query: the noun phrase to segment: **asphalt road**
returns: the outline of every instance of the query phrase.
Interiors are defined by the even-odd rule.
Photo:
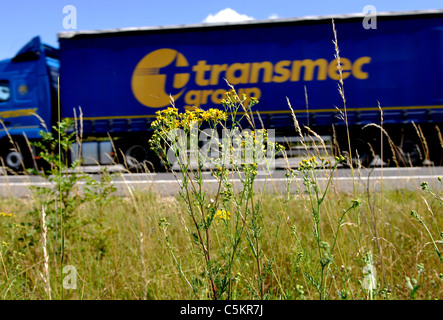
[[[352,192],[355,186],[356,190],[363,192],[368,188],[372,191],[376,191],[392,189],[419,189],[422,182],[427,181],[431,187],[441,190],[442,186],[437,177],[443,177],[443,167],[419,167],[415,168],[375,168],[358,170],[354,168],[354,173],[349,169],[340,168],[335,171],[332,181],[331,188],[344,192]],[[178,194],[179,186],[177,178],[180,182],[180,174],[176,177],[171,173],[146,173],[140,174],[126,173],[118,168],[113,169],[113,184],[117,187],[117,196],[127,196],[136,191],[151,191],[165,196]],[[31,196],[30,186],[48,187],[52,184],[42,178],[37,176],[0,176],[0,197],[27,197]],[[257,191],[275,192],[280,193],[285,192],[287,180],[285,176],[286,170],[276,170],[269,176],[259,174],[256,178],[254,186]],[[203,175],[205,191],[216,192],[219,182],[206,171]],[[302,177],[298,176],[291,184],[291,192],[304,189]],[[319,172],[318,180],[321,187],[325,186],[330,170]],[[236,190],[241,189],[241,180],[236,176],[229,176]],[[99,179],[100,174],[93,174],[94,179]],[[96,168],[89,167],[89,171],[97,171]]]

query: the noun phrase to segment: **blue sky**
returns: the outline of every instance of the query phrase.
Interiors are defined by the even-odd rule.
[[[315,15],[335,15],[362,12],[364,6],[371,5],[376,7],[377,12],[437,9],[443,9],[443,0],[336,0],[332,1],[314,0],[303,1],[295,0],[273,0],[269,1],[251,0],[216,1],[206,0],[127,0],[123,1],[107,0],[1,0],[0,13],[0,60],[12,56],[34,36],[40,35],[43,41],[58,48],[57,33],[63,31],[63,19],[67,16],[63,12],[63,8],[67,5],[75,6],[77,13],[77,30],[93,30],[134,27],[176,25],[180,24],[194,24],[215,19],[215,21],[230,20],[238,18],[259,20],[273,17],[284,18],[299,17]],[[221,18],[217,20],[222,10]]]

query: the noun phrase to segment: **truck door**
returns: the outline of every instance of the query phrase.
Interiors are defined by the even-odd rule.
[[[50,129],[51,104],[50,81],[44,50],[37,36],[21,50],[13,59],[0,62],[0,155],[5,165],[10,168],[15,170],[31,164],[30,146],[25,141],[40,138],[40,130],[45,129],[41,122],[46,122],[46,127]],[[11,139],[15,142],[13,146],[10,142]]]
[[[8,92],[8,100],[0,104],[0,116],[9,133],[13,135],[22,135],[23,133],[33,129],[39,129],[39,119],[32,114],[37,114],[38,108],[38,83],[36,75],[30,70],[22,70],[23,72],[19,73],[15,73],[6,79],[0,80],[4,82],[3,90]],[[31,137],[35,137],[35,134],[31,134]]]

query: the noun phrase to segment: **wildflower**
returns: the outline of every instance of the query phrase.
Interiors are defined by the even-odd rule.
[[[302,160],[299,164],[299,168],[298,169],[299,171],[313,169],[318,165],[318,163],[315,159],[315,157],[311,157],[309,160],[303,159]]]
[[[304,296],[304,289],[302,285],[296,284],[295,287],[295,289],[298,295],[300,296]]]
[[[330,247],[329,243],[325,241],[321,241],[320,245],[320,249],[321,248],[328,252],[329,250],[330,252]]]
[[[222,210],[217,210],[214,216],[214,220],[215,218],[217,222],[221,220],[228,221],[226,220],[230,220],[230,215],[231,215],[230,211]]]
[[[336,162],[340,163],[344,161],[345,159],[341,154],[340,156],[336,157],[338,156],[335,157]]]
[[[294,169],[286,169],[287,173],[286,171],[285,177],[288,178],[293,177],[293,178],[298,175],[295,171]]]
[[[251,97],[250,100],[251,105],[255,105],[259,103],[258,99],[254,97]]]
[[[429,186],[428,182],[422,182],[420,186],[421,186],[422,190],[429,190]]]
[[[255,163],[251,163],[249,164],[251,168],[256,169],[257,169],[258,165]]]
[[[187,130],[189,130],[192,125],[195,124],[201,124],[202,120],[200,117],[200,111],[197,112],[196,110],[192,111],[186,109],[185,113],[181,113],[179,114],[180,122],[180,127],[182,127]]]
[[[275,147],[276,153],[278,153],[284,150],[285,150],[285,146],[281,144],[277,143],[275,143]]]
[[[206,112],[202,109],[197,107],[196,109],[195,107],[194,111],[193,109],[194,113],[199,114]]]
[[[218,109],[212,108],[210,108],[210,109],[201,113],[201,116],[204,121],[212,122],[216,123],[222,120],[226,120],[227,117],[225,112]]]
[[[423,224],[423,221],[419,214],[414,210],[413,209],[410,213],[412,217],[414,217],[419,223]]]
[[[356,199],[352,200],[352,207],[354,208],[360,205],[361,204],[361,200],[359,199]]]
[[[170,225],[166,218],[161,218],[159,221],[159,226],[165,230],[166,230],[166,228]]]
[[[11,217],[15,218],[16,216],[14,214],[10,213],[0,212],[0,216],[5,217]]]

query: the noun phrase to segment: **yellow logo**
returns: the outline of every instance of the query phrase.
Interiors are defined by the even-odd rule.
[[[18,91],[22,96],[26,95],[28,92],[28,88],[26,84],[23,84],[19,86]]]
[[[172,49],[164,48],[152,52],[146,55],[137,65],[132,76],[132,90],[134,95],[139,102],[147,107],[158,108],[164,107],[170,104],[170,94],[175,101],[185,92],[184,88],[189,81],[190,75],[188,72],[189,63],[183,55],[177,51]]]
[[[226,88],[225,78],[231,85],[239,85],[238,91],[240,96],[246,95],[247,99],[253,97],[260,100],[262,94],[261,86],[265,84],[278,84],[292,82],[303,82],[333,80],[339,80],[337,65],[337,59],[330,60],[322,58],[313,59],[304,59],[273,61],[237,62],[218,64],[212,64],[205,60],[190,61],[194,64],[189,64],[188,60],[179,51],[168,48],[162,48],[149,53],[140,60],[132,74],[132,90],[135,97],[142,105],[152,108],[161,108],[170,105],[171,101],[170,96],[176,101],[180,96],[185,107],[198,107],[208,104],[220,104],[225,95]],[[350,77],[360,80],[369,79],[369,73],[365,70],[365,66],[371,63],[372,58],[368,56],[362,56],[353,61],[344,57],[340,58],[343,79]]]

